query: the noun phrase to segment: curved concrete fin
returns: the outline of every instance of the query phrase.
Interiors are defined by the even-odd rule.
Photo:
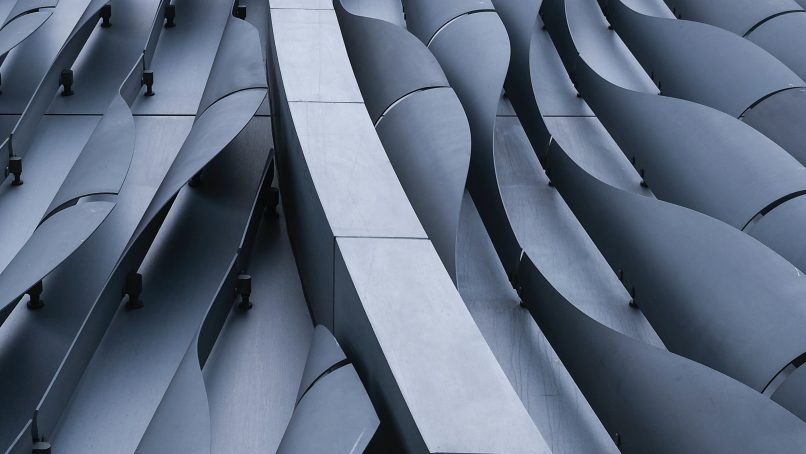
[[[0,319],[1,325],[16,303],[17,298],[42,279],[73,253],[100,225],[116,205],[111,202],[98,201],[78,204],[63,210],[48,219],[36,229],[31,237],[0,275],[0,304],[4,305]]]
[[[128,105],[120,96],[115,96],[107,111],[101,119],[50,205],[46,216],[50,216],[54,210],[75,199],[91,194],[117,194],[122,186],[132,160],[135,142],[135,123]]]
[[[790,12],[803,11],[802,7],[793,0],[767,0],[763,1],[751,0],[711,0],[707,1],[693,0],[665,0],[667,4],[679,18],[710,24],[725,29],[741,36],[751,31],[761,23],[773,17]]]
[[[655,195],[664,200],[702,212],[741,229],[755,216],[781,199],[806,191],[806,169],[788,153],[764,135],[733,117],[708,107],[688,101],[627,90],[610,83],[588,66],[583,57],[577,62],[576,79],[579,91],[626,155],[631,160]]]
[[[456,280],[456,245],[461,203],[470,162],[471,136],[466,116],[457,96],[450,87],[440,66],[431,52],[412,35],[402,28],[384,21],[353,15],[336,2],[336,10],[341,22],[346,45],[366,104],[388,156],[414,209],[452,278]]]
[[[342,1],[337,0],[334,4],[350,60],[367,108],[373,123],[377,123],[386,110],[403,97],[416,91],[436,87],[447,87],[448,83],[442,70],[435,58],[422,43],[404,29],[384,21],[358,15],[345,8]]]
[[[266,80],[261,54],[259,37],[253,26],[239,19],[231,18],[228,23],[205,90],[194,125],[156,193],[130,242],[132,244],[187,182],[191,178],[200,171],[230,143],[247,124],[260,106],[267,93]],[[233,55],[221,55],[229,52]],[[207,102],[212,103],[204,107]]]
[[[460,16],[481,11],[494,11],[494,6],[490,0],[442,0],[438,1],[424,0],[402,0],[409,30],[413,34],[426,44],[429,44],[437,32],[452,20]]]
[[[615,29],[647,72],[654,76],[654,80],[664,95],[691,100],[717,109],[736,117],[760,100],[775,92],[795,87],[804,87],[806,83],[790,69],[766,51],[735,34],[713,26],[695,22],[647,16],[635,11],[620,0],[611,0],[605,8],[605,13]]]
[[[260,50],[260,39],[257,29],[249,23],[230,16],[225,29],[203,93],[197,113],[197,117],[216,102],[229,95],[239,91],[255,88],[267,88],[265,65]]]
[[[622,275],[622,281],[669,350],[709,366],[761,391],[779,371],[806,351],[806,343],[801,328],[806,322],[806,307],[801,303],[806,296],[806,281],[794,266],[751,237],[715,219],[688,209],[614,188],[594,178],[578,166],[555,143],[549,152],[548,167],[552,181],[613,269]]]
[[[314,331],[304,370],[301,379],[299,389],[297,396],[297,403],[314,383],[318,380],[332,367],[341,362],[346,360],[346,356],[336,340],[327,328],[322,325],[317,325]]]
[[[674,354],[642,343],[601,325],[577,309],[549,284],[528,258],[524,257],[520,271],[524,301],[543,332],[621,451],[625,453],[663,452],[668,453],[698,452],[741,453],[770,452],[799,452],[806,449],[806,425],[793,415],[752,389],[712,369]]]
[[[52,10],[44,10],[42,11],[32,12],[18,17],[10,22],[5,24],[0,30],[0,60],[1,62],[10,51],[34,32],[52,16]]]
[[[210,417],[206,391],[196,350],[196,340],[189,347],[137,447],[134,454],[169,453],[194,453],[203,454],[211,452]]]
[[[352,365],[346,365],[328,374],[314,384],[297,405],[277,451],[278,454],[310,454],[326,452],[335,454],[364,452],[378,427],[379,420],[358,375]]]
[[[521,250],[510,223],[495,221],[507,218],[506,208],[501,199],[496,160],[497,112],[509,62],[509,39],[500,18],[492,11],[462,16],[453,21],[440,32],[429,47],[438,60],[466,113],[471,135],[471,155],[467,186],[471,194],[505,268],[510,272],[516,264]]]

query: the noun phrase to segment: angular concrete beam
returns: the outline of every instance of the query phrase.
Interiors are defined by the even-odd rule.
[[[331,329],[357,369],[383,422],[407,451],[451,453],[484,452],[548,452],[545,444],[477,328],[410,205],[375,132],[354,77],[332,6],[329,2],[271,0],[271,84],[280,182],[284,208],[305,292],[315,320]]]

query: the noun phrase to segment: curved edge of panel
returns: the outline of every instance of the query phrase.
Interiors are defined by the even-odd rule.
[[[358,15],[349,10],[344,4],[343,0],[336,0],[334,5],[350,60],[367,108],[373,123],[377,123],[383,114],[397,101],[407,95],[419,90],[437,87],[446,87],[448,83],[442,70],[435,58],[421,42],[403,28],[384,21]]]
[[[689,101],[633,91],[619,87],[606,80],[588,65],[584,57],[577,61],[576,75],[577,87],[586,101],[655,194],[660,198],[707,214],[741,229],[756,215],[779,201],[806,189],[806,169],[781,147],[755,129],[720,111]]]
[[[525,304],[567,369],[622,452],[760,452],[770,450],[781,452],[798,452],[806,447],[806,425],[793,415],[752,389],[724,375],[698,363],[632,339],[598,323],[577,309],[549,284],[527,256],[523,258],[520,271],[523,299]]]
[[[806,85],[794,72],[766,51],[735,34],[717,27],[697,22],[647,16],[632,9],[621,0],[610,0],[604,10],[612,25],[659,88],[663,94],[699,102],[737,117],[756,102],[777,91]]]
[[[91,201],[84,203],[80,203],[57,213],[37,228],[31,237],[0,275],[0,303],[5,305],[0,312],[0,325],[2,323],[19,300],[18,298],[66,259],[98,228],[114,208],[115,202]]]
[[[409,31],[416,36],[428,46],[436,34],[440,32],[445,25],[460,16],[483,11],[494,11],[494,7],[490,0],[443,0],[439,1],[423,0],[403,0],[404,10]]]
[[[508,218],[507,209],[501,198],[496,163],[495,139],[498,107],[509,64],[510,46],[508,35],[499,17],[493,12],[482,12],[463,16],[449,23],[434,39],[428,47],[437,58],[466,113],[471,133],[471,157],[467,185],[503,265],[507,272],[512,273],[517,264],[521,249],[514,231],[509,223],[501,221]]]
[[[794,266],[753,238],[719,221],[686,208],[616,189],[596,179],[583,170],[554,143],[549,154],[548,167],[552,181],[640,308],[670,350],[707,365],[761,391],[781,369],[806,352],[806,342],[799,327],[806,323],[806,310],[801,303],[806,294],[806,282]]]

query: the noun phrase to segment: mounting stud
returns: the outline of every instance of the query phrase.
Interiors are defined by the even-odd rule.
[[[34,410],[32,418],[31,428],[32,446],[32,454],[51,454],[51,444],[45,441],[44,437],[40,437],[38,429],[38,410]]]
[[[27,292],[30,298],[27,304],[28,309],[32,310],[36,310],[41,308],[45,305],[41,297],[43,290],[43,284],[41,280],[40,280],[30,288]]]
[[[38,441],[33,443],[32,448],[32,454],[51,454],[52,452],[50,443],[43,441]]]
[[[102,21],[101,27],[106,28],[112,27],[110,21],[112,13],[112,4],[105,4],[101,9],[99,13],[99,17],[103,20]]]
[[[23,180],[21,179],[22,169],[22,158],[18,156],[11,156],[9,160],[8,169],[9,173],[13,175],[14,178],[12,182],[12,186],[19,186],[23,184]]]
[[[171,4],[165,6],[164,15],[165,21],[165,28],[171,28],[175,27],[175,23],[176,11],[175,5],[169,5]]]
[[[72,69],[65,69],[61,72],[59,80],[59,84],[63,87],[62,96],[71,96],[75,93],[73,92],[72,87],[74,81],[74,77]]]
[[[125,295],[128,295],[129,299],[126,305],[126,309],[138,309],[144,306],[142,299],[143,282],[143,278],[142,274],[135,272],[131,272],[126,276]]]
[[[153,70],[144,70],[142,78],[142,84],[146,86],[145,96],[154,96],[155,92],[153,90],[154,79],[154,75]]]
[[[236,292],[242,298],[237,308],[241,311],[246,311],[252,308],[252,304],[250,300],[251,292],[251,276],[247,274],[238,274],[236,282]]]
[[[237,18],[244,20],[246,19],[246,5],[236,5],[235,9],[234,10],[234,16]]]

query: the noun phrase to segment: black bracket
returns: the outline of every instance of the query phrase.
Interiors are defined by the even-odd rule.
[[[153,90],[154,79],[154,75],[153,70],[144,70],[142,78],[142,84],[146,86],[145,96],[154,96],[155,92]]]
[[[128,295],[129,299],[126,305],[127,310],[142,308],[144,305],[142,300],[143,280],[142,274],[135,272],[131,272],[127,275],[124,294]]]
[[[105,4],[101,9],[99,13],[99,17],[103,20],[102,21],[101,27],[106,28],[112,27],[110,22],[112,11],[112,4]]]
[[[251,284],[251,276],[247,274],[242,274],[237,275],[236,286],[236,292],[242,298],[237,308],[241,311],[246,311],[252,308],[252,304],[250,300],[251,292],[252,289]]]
[[[12,174],[14,178],[12,182],[12,186],[19,186],[23,184],[23,180],[21,179],[22,169],[22,158],[18,156],[11,156],[9,160],[8,169],[9,174]]]
[[[165,6],[164,15],[165,21],[165,28],[171,28],[175,27],[175,23],[176,11],[175,5],[169,5],[171,4]]]
[[[30,298],[27,304],[28,309],[32,310],[36,310],[41,308],[45,305],[41,297],[43,290],[43,284],[41,280],[40,280],[30,288],[27,292]]]
[[[72,87],[74,81],[74,77],[72,69],[65,69],[61,72],[59,80],[59,84],[63,87],[62,96],[71,96],[75,93],[73,92]]]

